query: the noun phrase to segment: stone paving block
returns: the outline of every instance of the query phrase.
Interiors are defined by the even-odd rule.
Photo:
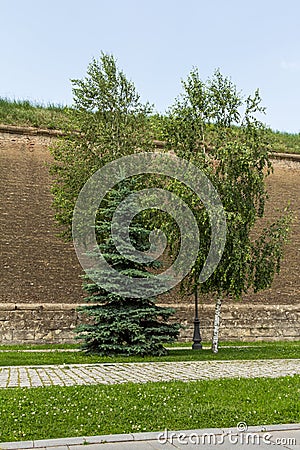
[[[152,440],[156,441],[158,437],[160,434],[160,432],[144,432],[140,433],[132,433],[132,434],[134,441],[148,441]]]
[[[266,425],[264,428],[268,431],[284,431],[295,430],[300,431],[300,423],[295,423],[293,424],[284,424]],[[249,427],[249,431],[250,430],[256,427]]]
[[[265,427],[257,426],[250,426],[246,432],[259,434],[262,437],[266,429],[269,434],[273,434],[273,438],[270,442],[256,441],[247,443],[243,437],[245,433],[237,434],[236,428],[217,429],[219,428],[173,431],[168,431],[168,441],[163,437],[166,437],[166,431],[160,432],[152,432],[84,437],[55,439],[6,443],[0,444],[1,450],[21,450],[31,448],[35,448],[41,450],[82,450],[86,449],[93,450],[99,449],[126,450],[130,449],[149,450],[153,449],[158,450],[192,449],[201,447],[204,450],[212,450],[212,448],[220,448],[220,450],[231,450],[235,448],[245,449],[252,448],[253,450],[268,449],[284,449],[299,450],[300,428],[300,423],[292,424],[266,425]],[[234,442],[228,438],[228,433],[225,437],[224,442],[220,443],[209,442],[207,439],[208,435],[216,436],[218,441],[223,434],[231,432],[235,439],[237,435],[240,442]],[[289,438],[287,437],[296,439],[297,445],[289,444],[286,440],[280,444],[276,442],[276,438]],[[186,437],[205,436],[206,440],[199,443]],[[177,438],[181,435],[181,440]]]

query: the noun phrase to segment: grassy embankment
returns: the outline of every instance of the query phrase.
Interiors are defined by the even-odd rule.
[[[50,129],[55,129],[68,130],[71,128],[70,121],[70,114],[71,108],[58,105],[50,105],[46,106],[38,104],[31,103],[28,101],[11,100],[3,98],[0,98],[0,124],[20,126],[29,126]],[[276,152],[291,153],[296,153],[300,154],[300,133],[296,134],[270,131],[270,140],[272,143],[272,150]],[[154,130],[159,125],[159,121],[156,116],[155,121]]]
[[[22,126],[26,126],[49,129],[60,129],[64,130],[68,129],[69,123],[69,117],[68,115],[70,108],[57,105],[48,105],[48,106],[30,103],[29,101],[13,100],[14,101],[0,97],[0,124],[7,125]]]

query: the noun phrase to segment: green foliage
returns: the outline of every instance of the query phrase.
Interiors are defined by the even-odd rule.
[[[153,114],[149,116],[149,127],[151,135],[153,139],[153,140],[157,140],[160,141],[164,139],[164,131],[168,117],[165,115],[157,114]]]
[[[175,311],[171,308],[164,308],[155,305],[154,298],[140,298],[132,297],[131,291],[122,295],[114,294],[115,281],[110,272],[102,268],[98,268],[96,263],[95,268],[89,270],[85,277],[88,282],[83,286],[89,295],[86,300],[93,302],[93,305],[82,307],[79,310],[86,315],[92,317],[92,324],[83,324],[78,327],[78,338],[84,340],[83,349],[90,353],[97,353],[103,355],[113,354],[136,355],[161,355],[166,353],[163,343],[173,342],[179,335],[179,324],[168,324],[167,320]],[[98,247],[108,263],[116,272],[132,278],[145,278],[150,281],[156,276],[147,270],[159,266],[157,261],[142,264],[128,259],[117,251],[117,244],[121,244],[121,238],[113,240],[111,236],[111,225],[113,213],[118,205],[130,194],[134,192],[132,182],[124,182],[119,184],[118,189],[111,190],[103,208],[100,207],[96,224]],[[136,220],[130,227],[130,238],[134,247],[141,252],[148,250],[150,231],[143,228]],[[99,272],[106,281],[101,283],[101,287],[97,284],[89,281],[92,277],[95,281]]]
[[[290,224],[293,219],[292,212],[286,209],[286,214],[281,217],[275,222],[268,227],[264,228],[261,234],[254,242],[251,249],[252,253],[251,262],[250,261],[251,268],[250,272],[252,277],[251,281],[249,285],[254,287],[254,292],[264,289],[269,288],[274,278],[275,273],[279,274],[283,255],[284,246],[287,241],[290,230]]]
[[[291,219],[291,214],[285,212],[280,220],[270,225],[257,239],[253,240],[251,232],[258,219],[263,217],[267,195],[264,181],[272,169],[268,152],[269,132],[256,117],[264,112],[258,91],[244,99],[230,79],[225,77],[217,70],[206,83],[201,80],[197,70],[193,69],[187,80],[183,84],[183,92],[170,109],[168,119],[165,123],[164,136],[168,147],[178,155],[192,162],[207,175],[218,192],[226,214],[227,228],[226,246],[220,263],[211,277],[198,288],[203,292],[209,292],[217,296],[238,298],[251,287],[256,291],[269,287],[273,280],[275,272],[279,270]],[[177,184],[177,192],[192,205],[201,236],[199,255],[193,271],[186,281],[186,286],[193,289],[207,256],[210,244],[210,225],[208,215],[200,200],[195,198],[182,186]],[[173,233],[173,248],[179,241],[179,236]]]
[[[193,292],[198,286],[201,291],[220,297],[232,297],[239,298],[250,289],[256,291],[269,287],[280,268],[284,245],[287,239],[291,215],[285,212],[280,219],[272,224],[255,240],[251,233],[258,219],[263,217],[267,194],[264,181],[272,169],[269,157],[270,133],[256,117],[264,112],[258,91],[244,99],[232,81],[217,70],[207,82],[201,80],[197,69],[193,69],[183,85],[183,92],[168,112],[167,116],[151,115],[151,108],[141,103],[134,86],[118,68],[113,57],[102,53],[99,61],[94,59],[88,68],[86,77],[81,80],[72,80],[75,106],[70,116],[72,128],[79,131],[69,135],[52,148],[52,153],[56,162],[51,169],[56,178],[53,186],[54,204],[57,211],[56,218],[63,227],[66,236],[70,237],[74,205],[81,188],[94,172],[109,162],[122,156],[137,152],[152,150],[154,136],[158,135],[166,141],[166,148],[195,164],[211,181],[218,192],[225,210],[227,225],[227,237],[225,249],[220,263],[215,271],[207,281],[199,286],[197,280],[207,256],[211,242],[211,227],[208,213],[199,199],[178,181],[161,179],[159,184],[180,195],[193,210],[198,224],[200,239],[200,248],[195,266],[183,285]],[[116,281],[107,274],[107,280],[100,290],[96,284],[88,283],[84,286],[95,305],[85,309],[85,313],[93,317],[94,323],[82,325],[80,337],[84,337],[87,350],[105,353],[147,354],[153,352],[157,354],[164,351],[161,343],[175,338],[178,332],[177,325],[169,328],[169,337],[163,338],[163,332],[167,334],[168,325],[158,325],[157,316],[164,322],[172,314],[171,310],[159,310],[150,299],[132,300],[129,294],[121,298],[111,293]],[[99,245],[108,262],[119,271],[132,278],[152,278],[148,267],[142,267],[124,259],[117,251],[108,236],[108,229],[116,201],[121,199],[123,185],[100,211],[96,228]],[[179,229],[164,215],[143,213],[143,223],[151,223],[147,228],[138,222],[132,230],[133,243],[143,249],[151,228],[160,227],[166,232],[172,255],[176,255],[180,245]],[[136,178],[130,188],[131,193],[146,181]],[[158,181],[154,175],[151,182]]]
[[[100,60],[94,59],[87,69],[87,76],[82,80],[72,80],[75,106],[70,117],[72,128],[79,130],[58,141],[51,150],[56,162],[52,167],[51,172],[56,177],[52,190],[54,197],[54,206],[56,210],[56,220],[64,227],[64,235],[70,239],[72,218],[75,202],[82,187],[92,174],[107,163],[119,157],[137,152],[142,150],[146,151],[151,148],[151,136],[148,117],[151,109],[148,105],[144,105],[140,102],[138,94],[132,82],[127,80],[123,72],[119,70],[113,57],[102,53]]]
[[[86,77],[82,80],[72,80],[75,106],[72,118],[73,128],[79,130],[59,142],[51,151],[56,161],[52,168],[52,172],[55,176],[55,182],[53,187],[54,205],[57,211],[56,218],[64,227],[66,237],[70,237],[74,206],[80,190],[93,173],[109,162],[125,155],[151,149],[152,139],[149,121],[150,107],[141,103],[134,86],[118,68],[113,57],[102,53],[100,60],[94,59],[88,68]],[[166,351],[162,344],[173,341],[178,336],[179,324],[168,325],[166,321],[174,313],[173,309],[156,307],[153,298],[140,298],[140,292],[134,299],[128,291],[122,297],[113,293],[117,281],[109,272],[101,271],[102,281],[101,286],[88,280],[83,286],[93,304],[80,310],[91,319],[90,323],[82,324],[78,329],[78,337],[85,342],[83,348],[89,353],[133,355],[164,354]],[[106,201],[99,209],[95,229],[100,251],[117,273],[121,273],[129,278],[150,278],[154,276],[147,270],[154,265],[140,265],[122,256],[110,236],[112,215],[121,200],[134,191],[135,179],[120,185],[108,195]],[[133,244],[142,251],[148,244],[149,232],[136,222],[131,229],[131,239]],[[86,280],[95,279],[99,270],[96,263],[96,268],[86,272]],[[102,280],[106,274],[106,282]]]

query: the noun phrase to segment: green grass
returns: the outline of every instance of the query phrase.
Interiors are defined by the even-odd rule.
[[[6,344],[0,344],[0,350],[35,350],[42,349],[40,350],[51,349],[53,350],[58,349],[80,349],[80,345],[75,343],[73,344]],[[220,348],[226,347],[230,347],[251,346],[249,347],[274,346],[282,345],[287,346],[293,345],[298,345],[298,341],[290,341],[292,342],[284,341],[279,342],[265,341],[225,341],[220,343]],[[168,348],[192,347],[192,342],[181,342],[176,341],[176,342],[167,345]],[[204,347],[210,347],[211,343],[209,342],[202,342]],[[300,346],[300,340],[299,343]]]
[[[181,349],[175,349],[169,350],[167,356],[155,357],[138,357],[134,356],[130,357],[125,356],[107,357],[103,357],[95,355],[87,355],[81,352],[53,352],[49,353],[43,352],[39,352],[29,353],[18,350],[12,350],[9,352],[0,352],[0,366],[57,364],[98,363],[131,362],[168,361],[181,361],[236,360],[276,359],[286,358],[291,359],[300,357],[300,341],[295,342],[287,342],[269,343],[258,345],[252,347],[245,345],[238,348],[221,346],[218,355],[213,354],[208,348],[200,351]]]
[[[69,121],[68,112],[70,108],[59,105],[51,105],[46,106],[32,103],[28,101],[16,100],[11,100],[4,98],[0,98],[0,124],[20,126],[28,126],[51,129],[60,129],[64,130],[68,129]]]
[[[0,441],[9,441],[96,435],[122,433],[184,429],[194,429],[210,427],[234,427],[239,422],[245,422],[249,425],[257,425],[299,422],[299,398],[300,376],[272,379],[229,379],[209,381],[186,382],[167,382],[139,384],[128,383],[120,385],[108,386],[103,385],[91,386],[32,388],[18,388],[2,390],[0,400],[0,420],[1,424]]]
[[[272,146],[272,150],[276,152],[291,153],[300,154],[300,133],[296,134],[287,133],[279,132],[272,132],[274,142]]]
[[[12,344],[2,345],[1,343],[0,348],[0,353],[2,349],[3,350],[16,350],[20,351],[25,350],[46,350],[51,349],[49,350],[62,349],[78,349],[80,348],[79,344]]]
[[[29,102],[28,100],[12,100],[5,98],[0,98],[0,124],[20,126],[30,126],[42,128],[68,130],[73,127],[70,124],[70,116],[71,108],[58,105],[43,105],[36,103]],[[295,153],[300,154],[300,133],[296,134],[274,131],[270,130],[269,132],[272,151],[276,152],[291,153]],[[161,128],[161,122],[163,118],[155,115],[150,117],[150,126],[153,130],[154,135],[156,139],[164,139]]]
[[[289,342],[285,341],[287,342],[281,341],[282,342],[262,341],[252,341],[254,342],[246,341],[225,341],[220,343],[220,347],[237,347],[244,346],[255,347],[279,345],[285,345],[289,346],[290,345],[297,345],[297,341]],[[175,347],[179,348],[180,347],[192,347],[193,342],[174,342],[176,343],[169,344],[168,347],[170,348]],[[203,347],[209,347],[211,346],[211,342],[202,342]],[[1,350],[1,345],[0,348]]]

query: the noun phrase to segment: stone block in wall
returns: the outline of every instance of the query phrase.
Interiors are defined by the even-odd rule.
[[[36,342],[40,342],[41,343],[43,342],[48,343],[53,342],[53,332],[51,331],[46,331],[42,332],[40,331],[36,331],[35,334],[35,338]]]
[[[14,319],[15,315],[15,310],[13,314],[13,312],[9,310],[9,312],[3,309],[1,310],[0,311],[0,323],[9,321],[8,322]]]
[[[0,342],[4,344],[7,343],[12,343],[13,341],[13,332],[11,331],[6,330],[4,331],[0,331],[1,339],[1,341]]]
[[[220,327],[220,338],[224,338],[229,340],[233,337],[234,337],[238,338],[243,336],[248,337],[246,336],[251,336],[251,329],[240,326],[229,327],[225,325],[225,326]]]
[[[271,327],[262,327],[258,328],[258,327],[251,328],[251,334],[249,334],[253,337],[261,337],[265,336],[272,337],[281,337],[283,338],[287,336],[290,337],[298,338],[299,340],[300,333],[300,329],[298,328],[288,328],[288,329],[284,327],[273,327],[269,326]]]
[[[4,312],[11,311],[12,311],[16,309],[16,305],[13,303],[0,303],[0,311],[6,311]]]
[[[14,330],[12,331],[13,337],[13,341],[19,342],[23,342],[29,340],[35,341],[35,335],[34,330]]]
[[[8,320],[0,320],[0,334],[1,332],[1,331],[6,330],[10,328],[11,322]]]
[[[58,330],[54,331],[54,338],[57,339],[58,337],[59,341],[67,342],[66,341],[74,340],[74,332],[68,329],[61,329],[63,330]]]

